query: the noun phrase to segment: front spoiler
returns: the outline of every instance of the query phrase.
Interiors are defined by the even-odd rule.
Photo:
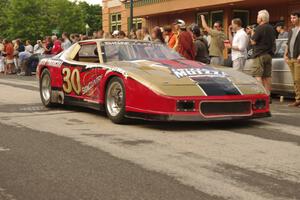
[[[257,113],[250,116],[231,116],[221,117],[209,118],[205,118],[201,115],[167,115],[153,114],[149,114],[133,112],[127,112],[125,117],[132,119],[138,119],[150,121],[184,121],[188,122],[188,121],[192,122],[201,121],[220,121],[239,120],[245,120],[261,118],[271,117],[271,113],[269,112],[261,113]]]

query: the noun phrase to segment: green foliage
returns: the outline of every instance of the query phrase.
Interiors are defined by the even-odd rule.
[[[98,30],[102,29],[102,7],[101,9],[100,5],[90,5],[85,2],[80,2],[79,5],[80,8],[83,13],[85,13],[83,17],[84,17],[84,19],[85,23],[89,25],[91,29],[90,28],[90,32],[94,31],[98,31]]]
[[[102,8],[98,5],[90,5],[84,2],[71,1],[65,0],[0,0],[0,37],[8,37],[12,39],[18,38],[34,40],[42,38],[47,35],[52,35],[52,30],[58,30],[60,35],[62,32],[75,33],[85,33],[85,26],[87,23],[91,27],[90,31],[98,30],[102,28],[102,19],[101,14]]]
[[[8,26],[6,22],[5,24],[6,18],[5,9],[5,7],[6,9],[9,4],[9,0],[0,0],[0,38],[1,36],[5,36],[4,34],[4,30],[6,30]]]

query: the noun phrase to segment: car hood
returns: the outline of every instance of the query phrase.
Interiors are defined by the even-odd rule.
[[[116,70],[119,70],[124,73],[129,77],[141,83],[154,91],[163,95],[172,96],[214,96],[227,95],[250,94],[265,94],[265,91],[261,85],[253,78],[243,73],[227,67],[217,67],[190,60],[160,60],[155,60],[120,61],[116,62],[107,63]]]

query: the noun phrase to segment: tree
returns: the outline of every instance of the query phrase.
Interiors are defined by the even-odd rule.
[[[6,21],[5,7],[6,8],[7,8],[9,4],[9,0],[0,0],[0,37],[7,37],[7,36],[5,32],[5,31],[8,27],[8,25]]]
[[[59,29],[60,33],[64,32],[75,33],[83,33],[85,30],[84,14],[80,9],[80,8],[76,2],[72,2],[65,0],[50,0],[50,4],[49,9],[51,12],[49,16],[51,20],[49,25],[54,29]]]
[[[33,40],[40,39],[47,35],[51,35],[53,30],[58,30],[61,35],[62,32],[75,33],[85,33],[85,24],[88,23],[92,30],[97,30],[102,27],[101,20],[101,7],[89,5],[85,3],[72,2],[67,0],[15,0],[0,0],[0,36],[8,37],[12,39],[16,38]]]
[[[78,4],[82,11],[84,18],[84,22],[90,26],[90,31],[96,31],[102,29],[102,9],[100,5],[90,5],[85,2],[81,2]]]

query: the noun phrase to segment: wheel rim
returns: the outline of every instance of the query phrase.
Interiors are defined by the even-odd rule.
[[[107,94],[107,107],[108,111],[111,116],[117,116],[121,111],[123,107],[124,92],[123,91],[122,85],[118,82],[113,82],[109,87]]]
[[[51,87],[50,80],[50,76],[48,75],[44,75],[42,81],[42,85],[41,90],[42,88],[42,94],[43,98],[47,103],[50,99]]]

